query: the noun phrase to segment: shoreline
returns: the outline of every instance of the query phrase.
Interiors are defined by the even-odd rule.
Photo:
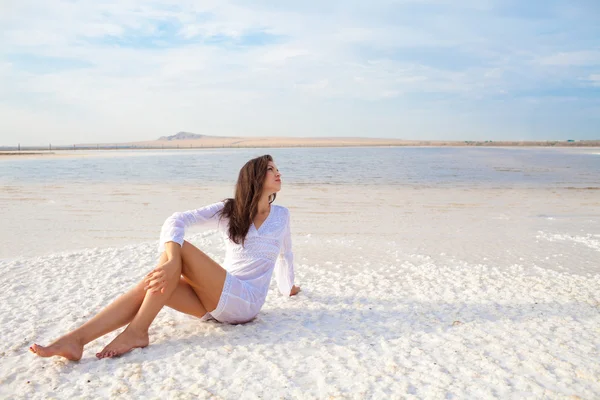
[[[275,142],[269,143],[236,145],[226,144],[218,145],[194,143],[190,144],[188,140],[180,144],[132,145],[125,144],[119,145],[81,145],[77,147],[55,147],[50,150],[39,147],[30,147],[18,149],[14,148],[0,148],[0,159],[50,157],[89,156],[95,153],[114,151],[177,150],[181,151],[227,149],[294,148],[371,148],[394,147],[417,148],[442,148],[446,147],[461,148],[533,149],[538,148],[557,148],[564,149],[575,148],[579,149],[600,150],[600,141],[589,141],[589,143],[555,142],[504,142],[482,143],[476,142],[467,144],[463,142],[425,142],[379,143],[375,142],[355,143],[285,143]]]
[[[204,136],[199,138],[186,138],[114,143],[77,143],[69,145],[27,146],[0,146],[0,155],[32,155],[33,151],[42,154],[58,151],[105,150],[136,150],[179,149],[255,148],[310,148],[333,147],[504,147],[515,148],[538,147],[596,147],[600,148],[600,140],[526,140],[425,140],[403,139],[334,137],[312,138],[284,137],[228,137]]]
[[[570,185],[566,187],[507,186],[465,187],[413,185],[376,185],[365,187],[348,184],[286,184],[276,201],[293,211],[295,234],[302,238],[320,234],[332,239],[348,234],[365,239],[402,240],[405,248],[418,248],[423,244],[414,232],[436,237],[435,244],[422,249],[433,254],[454,252],[443,239],[447,232],[462,232],[461,237],[471,236],[471,241],[477,241],[477,251],[472,250],[467,257],[485,257],[504,254],[507,242],[498,246],[485,239],[488,225],[506,224],[499,234],[510,233],[510,247],[527,237],[516,237],[505,227],[515,223],[527,227],[547,223],[548,230],[568,222],[600,219],[598,194],[600,187]],[[125,187],[118,183],[75,183],[49,184],[40,182],[36,184],[5,185],[0,192],[0,216],[6,228],[1,240],[12,245],[0,250],[0,263],[23,254],[31,256],[49,256],[57,252],[79,249],[109,248],[148,243],[157,239],[156,231],[173,211],[192,209],[233,196],[234,182],[188,186],[174,184],[132,183]],[[389,200],[384,212],[378,202],[356,200],[350,204],[338,201],[345,199],[362,199],[366,192],[374,198]],[[328,215],[337,219],[335,224],[323,226],[322,221]],[[140,222],[133,228],[128,221],[131,215],[138,215]],[[598,240],[575,233],[580,243]],[[440,224],[447,227],[442,231],[426,229]],[[22,220],[43,221],[23,227]],[[36,249],[31,249],[30,237],[36,237]],[[164,197],[176,192],[178,196],[165,202]],[[411,229],[397,231],[404,224]],[[17,229],[23,235],[13,236]],[[534,228],[530,235],[536,236],[537,232]]]

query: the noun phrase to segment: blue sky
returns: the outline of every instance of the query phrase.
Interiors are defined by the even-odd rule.
[[[347,136],[415,139],[480,140],[541,140],[600,139],[600,2],[593,0],[555,1],[480,0],[320,1],[172,1],[104,0],[93,2],[45,1],[0,2],[0,145],[39,145],[149,140],[181,131],[227,136]]]

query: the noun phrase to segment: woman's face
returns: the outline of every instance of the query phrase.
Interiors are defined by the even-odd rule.
[[[281,175],[274,162],[269,161],[264,183],[262,189],[270,194],[275,193],[280,191],[281,187]]]

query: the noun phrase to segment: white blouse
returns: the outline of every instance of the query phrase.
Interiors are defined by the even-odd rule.
[[[220,213],[224,206],[224,202],[219,202],[194,210],[174,213],[162,225],[158,250],[162,253],[165,249],[165,243],[172,241],[183,245],[185,228],[196,225],[218,230],[225,241],[226,247],[226,254],[223,267],[231,274],[244,282],[249,289],[237,295],[242,295],[253,305],[257,312],[264,303],[267,295],[272,275],[274,269],[279,291],[284,295],[289,296],[294,283],[293,256],[291,242],[290,217],[289,210],[283,206],[271,205],[271,211],[263,223],[257,230],[252,223],[245,239],[244,246],[235,243],[228,238],[228,220],[224,217],[220,220]]]

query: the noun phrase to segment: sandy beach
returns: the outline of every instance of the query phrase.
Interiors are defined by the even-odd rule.
[[[29,200],[10,210],[34,221],[42,217],[57,240],[39,236],[40,248],[30,236],[3,234],[16,251],[5,252],[0,261],[2,363],[0,367],[0,396],[14,398],[135,398],[160,395],[172,398],[398,399],[481,398],[597,398],[600,394],[600,332],[600,279],[597,263],[600,246],[600,221],[598,192],[584,189],[494,190],[374,187],[367,191],[355,186],[287,186],[277,201],[291,208],[297,283],[304,289],[298,297],[284,299],[272,285],[264,310],[250,324],[234,326],[213,322],[204,323],[166,308],[150,329],[151,345],[117,359],[97,361],[93,354],[113,339],[114,333],[89,344],[80,363],[38,358],[26,351],[31,342],[46,343],[85,321],[143,276],[157,262],[155,235],[165,214],[175,209],[186,209],[190,203],[206,203],[227,194],[230,187],[178,188],[142,186],[87,185],[78,189],[46,186],[37,201],[30,186]],[[225,249],[215,233],[199,229],[188,232],[188,240],[221,262]],[[35,203],[52,197],[57,205],[75,196],[84,208],[68,207],[64,214],[36,211]],[[178,193],[165,201],[165,193]],[[68,235],[75,241],[60,241]],[[91,248],[85,241],[99,244]]]

